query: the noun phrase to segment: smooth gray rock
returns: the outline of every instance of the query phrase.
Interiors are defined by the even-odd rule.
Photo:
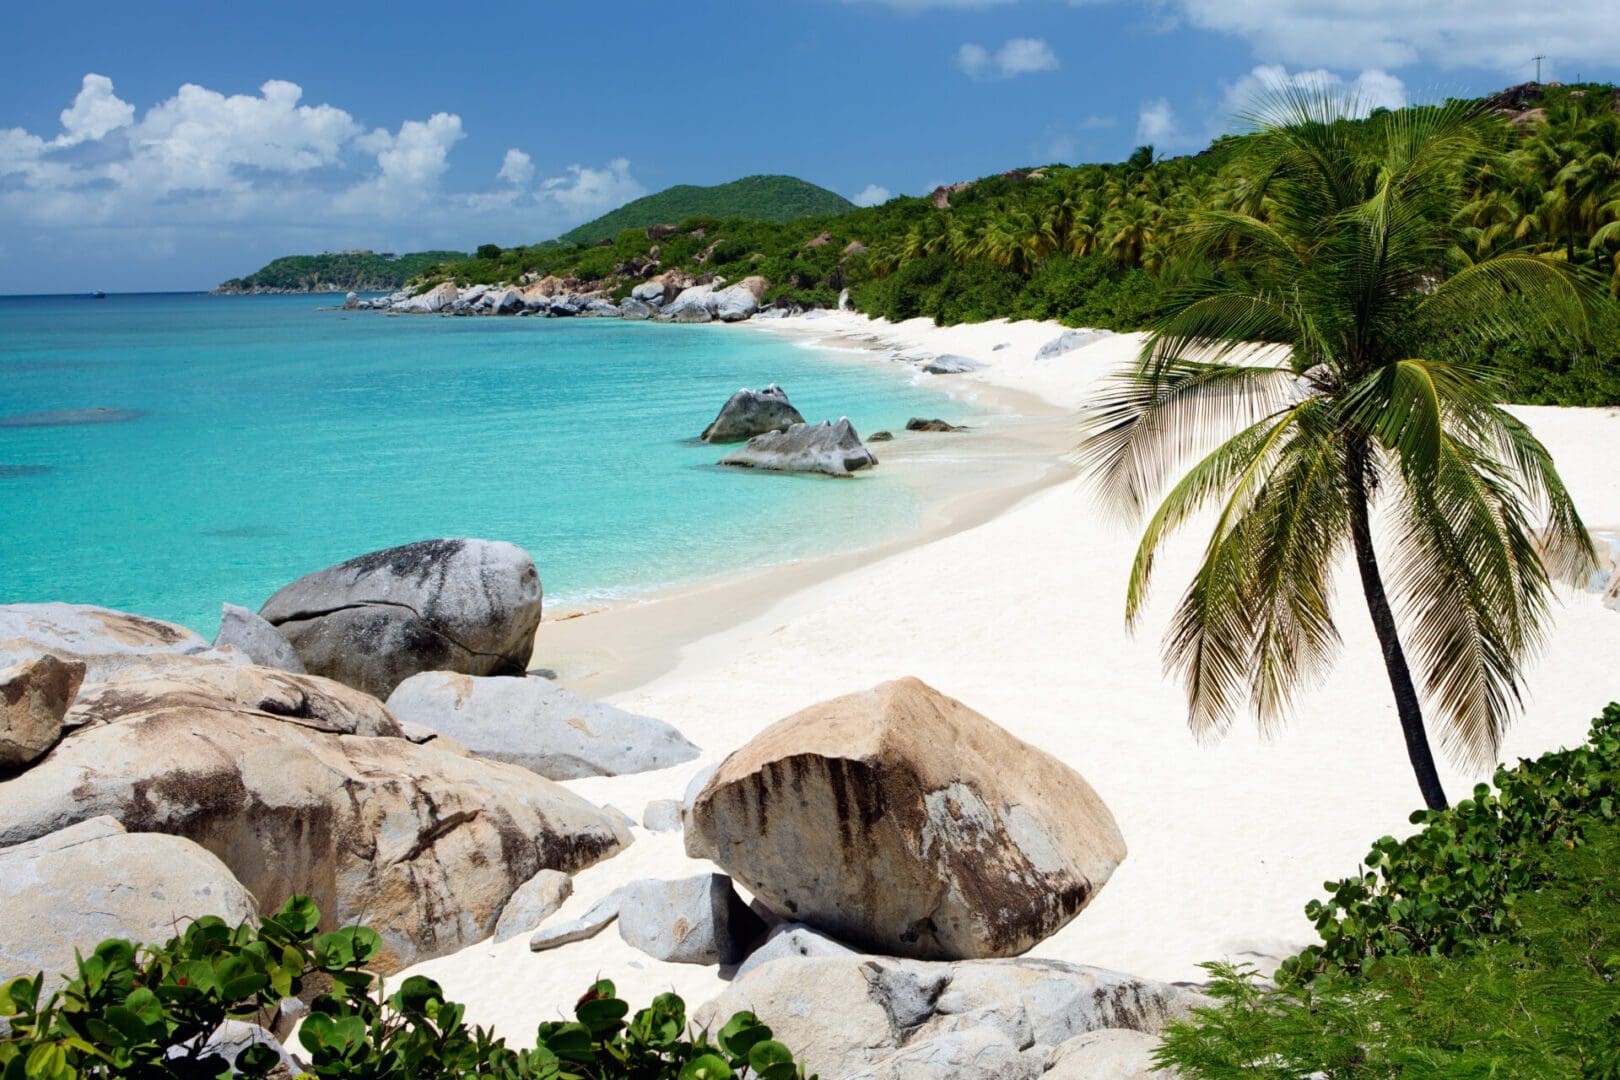
[[[607,301],[593,298],[587,302],[581,314],[599,317],[621,317],[621,312],[619,306]]]
[[[695,800],[719,767],[720,763],[716,762],[700,767],[690,779],[681,799],[681,819],[683,832],[689,832],[692,827],[692,817]]]
[[[289,641],[271,624],[252,611],[229,603],[223,603],[220,628],[214,641],[214,647],[230,646],[240,650],[256,665],[275,668],[298,674],[306,674],[306,669]]]
[[[716,319],[726,322],[741,321],[747,319],[757,312],[759,308],[758,299],[754,292],[744,285],[740,284],[722,289],[714,293],[711,310]]]
[[[95,606],[53,602],[0,605],[0,666],[8,666],[49,654],[65,661],[78,661],[86,665],[85,682],[100,681],[130,665],[143,663],[155,657],[178,656],[230,659],[189,629],[170,623]]]
[[[660,314],[659,321],[671,322],[682,324],[707,323],[714,321],[713,316],[706,308],[687,308],[671,314]]]
[[[1070,329],[1063,332],[1058,336],[1040,347],[1034,356],[1037,361],[1055,358],[1066,353],[1085,347],[1109,335],[1107,330],[1082,330]]]
[[[928,360],[922,364],[922,371],[932,374],[956,374],[976,371],[984,368],[983,364],[971,358],[955,354],[944,354]]]
[[[424,293],[393,305],[393,309],[397,311],[420,314],[437,313],[444,310],[460,298],[457,288],[453,282],[445,282]]]
[[[356,292],[351,291],[346,294],[343,306],[344,310],[353,310],[358,309],[361,305],[361,299]]]
[[[803,923],[784,923],[771,930],[764,943],[748,955],[736,972],[735,978],[741,978],[762,965],[779,959],[846,956],[856,955],[857,951]]]
[[[651,318],[654,313],[654,308],[649,304],[635,298],[627,298],[620,303],[617,310],[621,318],[634,321],[642,321]]]
[[[724,443],[741,442],[767,432],[784,431],[795,424],[804,424],[804,418],[792,405],[784,391],[774,383],[760,389],[742,388],[735,392],[722,408],[716,418],[702,433],[701,440],[708,443]]]
[[[715,287],[711,285],[694,285],[682,290],[672,299],[665,299],[660,315],[681,321],[682,316],[705,316],[701,321],[708,321],[712,319],[715,311]]]
[[[529,677],[475,677],[437,670],[416,675],[400,683],[386,701],[395,717],[445,733],[480,756],[516,764],[555,780],[632,773],[664,768],[696,758],[701,751],[667,723],[575,695],[546,679]]]
[[[502,291],[504,292],[488,294],[491,298],[489,304],[490,310],[496,315],[514,315],[523,310],[525,306],[523,298],[516,291]]]
[[[82,662],[61,660],[53,655],[48,654],[0,669],[0,771],[23,767],[35,761],[51,749],[62,735],[65,716],[84,679],[86,668]]]
[[[1048,1080],[1174,1080],[1181,1074],[1175,1069],[1156,1070],[1153,1056],[1161,1041],[1159,1036],[1129,1029],[1108,1028],[1078,1035],[1058,1045],[1048,1055],[1044,1077]]]
[[[509,543],[471,539],[444,539],[424,541],[363,555],[296,580],[271,596],[259,613],[287,638],[309,673],[333,678],[383,699],[403,680],[422,671],[452,671],[475,675],[521,674],[527,669],[543,605],[539,574],[529,554]]]
[[[937,418],[931,419],[914,417],[908,420],[905,430],[920,432],[960,432],[966,429]]]
[[[900,1051],[959,1033],[978,1032],[1002,1039],[1031,1058],[1038,1072],[1052,1049],[1085,1032],[1121,1028],[1156,1034],[1169,1022],[1186,1018],[1194,1007],[1209,1005],[1209,999],[1182,988],[1101,969],[1048,960],[1014,959],[930,962],[859,956],[808,957],[792,963],[765,963],[736,978],[724,993],[694,1011],[694,1024],[714,1026],[742,1008],[750,1010],[773,1029],[773,1037],[792,1047],[809,1071],[837,1078],[877,1067]]]
[[[543,926],[534,933],[530,940],[531,951],[542,951],[593,937],[619,917],[623,888],[612,891],[594,904],[579,918],[550,926]]]
[[[1043,1054],[1024,1054],[1002,1033],[991,1030],[968,1030],[955,1032],[924,1040],[913,1041],[892,1055],[867,1068],[848,1074],[843,1080],[1035,1080],[1043,1074]]]
[[[796,424],[783,431],[774,431],[753,437],[743,446],[725,455],[719,462],[723,465],[789,472],[815,472],[837,477],[846,477],[877,464],[877,459],[862,443],[847,417],[834,424],[824,421],[816,425]]]
[[[553,298],[549,309],[553,315],[561,317],[577,316],[585,309],[587,302],[583,297],[572,294],[565,294]]]
[[[0,970],[6,977],[45,972],[47,994],[74,971],[75,948],[88,953],[102,940],[114,937],[159,944],[177,935],[189,919],[214,914],[233,926],[257,914],[254,899],[216,856],[186,838],[149,833],[130,833],[112,816],[96,816],[15,846],[0,848],[0,904],[6,915],[0,922]]]
[[[650,832],[669,832],[680,831],[682,827],[682,808],[679,800],[667,799],[649,801],[643,812],[642,826]]]
[[[674,881],[645,879],[628,884],[622,891],[618,922],[620,936],[629,944],[660,961],[699,964],[729,964],[739,962],[765,930],[764,922],[738,897],[729,878],[719,874],[702,874]]]
[[[666,283],[659,278],[639,284],[633,288],[630,295],[632,299],[647,305],[658,305],[664,302],[666,295]]]
[[[542,869],[515,891],[503,909],[494,931],[494,941],[500,943],[522,934],[534,932],[544,919],[555,913],[572,894],[573,884],[571,876],[558,870]]]

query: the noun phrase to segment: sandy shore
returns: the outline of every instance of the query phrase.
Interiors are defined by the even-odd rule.
[[[986,368],[954,379],[961,395],[1028,403],[1036,419],[985,435],[986,447],[1020,463],[1009,484],[943,501],[918,535],[867,553],[785,567],[541,627],[535,661],[575,688],[673,723],[707,751],[701,762],[657,773],[570,782],[569,787],[639,818],[647,801],[680,796],[693,772],[730,752],[767,724],[811,703],[903,675],[916,675],[1081,771],[1112,808],[1131,852],[1086,912],[1031,953],[1164,979],[1199,979],[1199,961],[1228,958],[1268,965],[1314,940],[1301,909],[1328,878],[1352,873],[1378,835],[1403,832],[1418,799],[1368,618],[1350,574],[1341,574],[1338,615],[1345,644],[1327,682],[1298,700],[1295,718],[1277,738],[1264,740],[1243,720],[1218,744],[1200,744],[1187,729],[1181,688],[1161,671],[1160,636],[1200,545],[1196,525],[1166,551],[1153,607],[1134,638],[1122,629],[1123,588],[1136,540],[1135,530],[1104,520],[1063,455],[1073,440],[1073,417],[1105,374],[1133,355],[1139,340],[1123,334],[1044,362],[1033,353],[1061,329],[1047,323],[999,323],[940,329],[919,320],[891,327],[845,313],[784,321],[772,331],[977,358]],[[476,1021],[526,1043],[537,1021],[560,1016],[597,975],[610,976],[634,1002],[671,987],[696,1004],[721,990],[724,976],[710,968],[658,963],[628,947],[611,928],[592,940],[533,955],[524,939],[472,948],[412,969],[438,978]],[[1590,593],[1569,593],[1529,679],[1526,707],[1503,746],[1506,760],[1582,741],[1590,718],[1620,692],[1613,670],[1620,618]],[[1591,528],[1620,527],[1620,410],[1518,409],[1552,450]],[[555,918],[572,918],[613,887],[636,878],[685,876],[711,868],[684,858],[679,835],[638,830],[630,851],[577,877],[575,895]],[[1486,776],[1447,767],[1442,774],[1453,799]]]

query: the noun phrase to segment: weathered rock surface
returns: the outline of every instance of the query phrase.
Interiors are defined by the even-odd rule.
[[[494,940],[498,943],[523,934],[534,932],[541,922],[559,909],[572,893],[572,877],[558,870],[543,869],[516,890],[503,909],[494,931]]]
[[[141,663],[154,656],[220,656],[200,635],[175,624],[94,606],[54,602],[0,605],[0,666],[7,666],[49,654],[66,661],[79,661],[86,665],[85,681],[96,682],[133,663]]]
[[[554,780],[619,775],[663,768],[696,758],[701,751],[667,723],[575,695],[546,679],[533,677],[476,677],[436,671],[413,676],[401,683],[388,698],[388,708],[396,717],[446,734],[480,756],[516,764]]]
[[[723,465],[754,468],[772,471],[821,473],[838,477],[846,477],[877,464],[877,459],[862,443],[850,422],[845,417],[835,424],[825,421],[818,424],[796,424],[783,431],[775,431],[752,437],[745,445],[726,454],[719,462]]]
[[[411,313],[439,313],[459,298],[457,286],[452,282],[447,281],[420,295],[412,297],[394,305],[394,310]]]
[[[111,815],[132,831],[166,833],[189,838],[218,856],[266,910],[295,892],[315,896],[327,928],[362,921],[383,935],[380,968],[386,972],[487,938],[511,894],[543,867],[573,872],[614,853],[631,840],[628,831],[573,793],[515,766],[446,753],[399,738],[336,735],[312,728],[310,717],[256,711],[223,697],[208,702],[189,692],[153,693],[134,679],[82,696],[68,716],[91,710],[99,720],[71,734],[40,764],[0,786],[0,843],[22,842],[99,815]],[[241,669],[280,681],[320,681],[265,669]]]
[[[758,311],[760,295],[763,291],[764,278],[750,278],[741,283],[718,290],[713,295],[710,310],[716,319],[726,322],[742,321],[749,318]],[[758,282],[758,289],[750,284]]]
[[[647,305],[657,305],[663,303],[666,297],[666,284],[662,277],[656,277],[634,287],[631,291],[630,298]]]
[[[61,660],[53,655],[48,654],[0,669],[0,772],[29,764],[45,754],[61,737],[64,717],[83,681],[86,669],[82,662]]]
[[[735,978],[741,978],[762,965],[776,960],[857,955],[855,950],[803,923],[783,923],[771,930],[765,942],[749,954],[736,971]]]
[[[1069,329],[1040,347],[1034,356],[1037,361],[1055,358],[1066,353],[1085,347],[1109,335],[1109,331],[1099,330],[1081,330]]]
[[[650,832],[669,832],[680,831],[682,827],[682,805],[677,799],[660,799],[649,802],[644,809],[641,825]]]
[[[302,675],[307,672],[288,640],[271,624],[249,609],[228,603],[223,603],[220,627],[214,642],[215,647],[230,646],[239,650],[256,665],[271,667]]]
[[[654,309],[650,304],[634,298],[626,298],[619,306],[619,315],[626,320],[639,321],[649,319],[654,313]]]
[[[259,613],[286,637],[309,672],[335,679],[383,699],[403,680],[422,671],[451,671],[474,675],[521,674],[527,669],[543,604],[539,573],[528,553],[509,543],[469,539],[444,539],[419,542],[364,555],[296,580],[271,596]]]
[[[708,321],[713,318],[715,308],[714,287],[710,285],[693,285],[682,290],[672,299],[666,299],[660,313],[664,317],[673,318],[703,316],[702,321]]]
[[[951,424],[941,419],[914,418],[909,419],[906,425],[906,430],[921,432],[959,432],[967,429]]]
[[[914,1041],[878,1063],[849,1074],[843,1080],[1035,1080],[1042,1075],[1043,1063],[1039,1054],[1024,1054],[1003,1034],[994,1030],[980,1029],[951,1032],[931,1039]]]
[[[1126,854],[1125,844],[1107,807],[1080,775],[1056,758],[1016,738],[973,710],[911,677],[810,707],[769,727],[725,760],[698,795],[685,839],[689,855],[713,859],[771,910],[814,926],[842,941],[887,954],[942,959],[1018,955],[1066,924],[1086,906]]]
[[[530,938],[530,950],[541,951],[593,937],[618,918],[623,888],[615,890],[595,903],[579,918],[548,926],[543,926]]]
[[[1176,1080],[1180,1073],[1172,1068],[1157,1072],[1152,1057],[1160,1042],[1158,1035],[1127,1029],[1109,1028],[1078,1035],[1053,1049],[1047,1059],[1045,1077],[1049,1080]]]
[[[785,392],[774,383],[760,389],[743,388],[734,393],[722,408],[716,418],[702,433],[701,440],[710,443],[725,443],[745,441],[755,436],[769,432],[784,431],[795,424],[804,424],[804,418],[790,402]]]
[[[976,371],[983,368],[983,364],[971,358],[954,354],[944,354],[925,361],[922,365],[922,371],[932,374],[956,374]]]
[[[112,817],[93,817],[29,841],[0,849],[0,903],[6,914],[0,921],[0,970],[5,977],[45,972],[48,991],[59,983],[58,976],[73,974],[76,948],[88,953],[100,940],[115,937],[159,944],[177,935],[189,919],[212,914],[234,925],[256,914],[253,898],[215,855],[181,837],[128,832]],[[0,804],[11,806],[0,785]]]
[[[741,961],[751,946],[765,933],[765,925],[737,895],[729,878],[718,874],[703,874],[674,881],[646,879],[630,883],[621,891],[618,921],[619,934],[627,943],[660,961],[699,964],[732,964]]]
[[[726,991],[694,1012],[694,1023],[714,1025],[742,1009],[751,1010],[773,1029],[774,1037],[794,1049],[811,1073],[840,1078],[878,1065],[899,1051],[960,1033],[981,1032],[998,1037],[1033,1063],[1037,1076],[1052,1049],[1083,1033],[1118,1028],[1154,1033],[1209,1000],[1178,987],[1101,969],[1048,960],[1008,959],[944,963],[854,956],[813,958],[764,964],[735,979]],[[951,1042],[920,1053],[925,1060]],[[873,1075],[911,1076],[905,1072]]]
[[[892,441],[894,437],[890,431],[882,430],[874,433],[867,437],[867,442],[885,442]]]

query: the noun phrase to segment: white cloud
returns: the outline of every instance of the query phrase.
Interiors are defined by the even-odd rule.
[[[604,169],[589,168],[575,164],[568,167],[566,175],[554,176],[543,181],[537,194],[539,198],[560,207],[577,220],[583,220],[646,194],[645,190],[630,174],[628,158],[616,158]]]
[[[1180,133],[1174,111],[1168,99],[1160,98],[1140,104],[1135,139],[1136,144],[1163,147],[1184,142],[1186,137]]]
[[[134,119],[135,107],[114,95],[111,78],[90,72],[83,77],[81,89],[71,106],[60,113],[60,120],[65,132],[55,140],[57,145],[72,145],[82,141],[100,139],[112,131],[129,125]]]
[[[1055,70],[1060,66],[1058,59],[1046,42],[1037,38],[1011,38],[993,52],[978,43],[964,43],[957,51],[956,66],[971,77],[980,80],[1013,78],[1019,75]]]
[[[518,187],[526,186],[532,178],[535,170],[530,155],[518,149],[512,148],[507,150],[500,170],[496,178]]]
[[[1578,64],[1609,67],[1620,52],[1620,20],[1613,0],[1566,0],[1560,3],[1526,3],[1520,0],[1290,0],[1172,0],[1192,25],[1242,36],[1264,60],[1342,68],[1371,65],[1388,70],[1424,61],[1445,68],[1479,66],[1529,78],[1532,56],[1543,52],[1565,68]]]
[[[1230,121],[1234,117],[1250,115],[1263,106],[1268,96],[1284,88],[1295,87],[1325,91],[1343,99],[1351,115],[1364,116],[1377,108],[1401,108],[1407,103],[1406,87],[1401,79],[1380,69],[1366,69],[1352,81],[1325,69],[1290,72],[1282,65],[1259,65],[1224,88],[1222,103],[1223,116],[1216,122]]]
[[[851,201],[857,206],[868,207],[879,205],[888,202],[893,196],[889,189],[876,184],[868,184],[864,189],[852,197]]]

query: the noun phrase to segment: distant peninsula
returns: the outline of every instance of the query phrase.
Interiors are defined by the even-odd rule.
[[[223,282],[212,291],[219,295],[282,293],[391,291],[439,264],[463,261],[469,257],[466,253],[440,250],[402,254],[355,249],[311,255],[296,255],[277,258],[253,274]]]
[[[700,216],[761,221],[786,222],[803,218],[843,214],[855,209],[855,205],[836,193],[792,176],[757,175],[714,186],[678,185],[635,200],[559,236],[560,244],[588,246],[616,238],[621,232]]]

